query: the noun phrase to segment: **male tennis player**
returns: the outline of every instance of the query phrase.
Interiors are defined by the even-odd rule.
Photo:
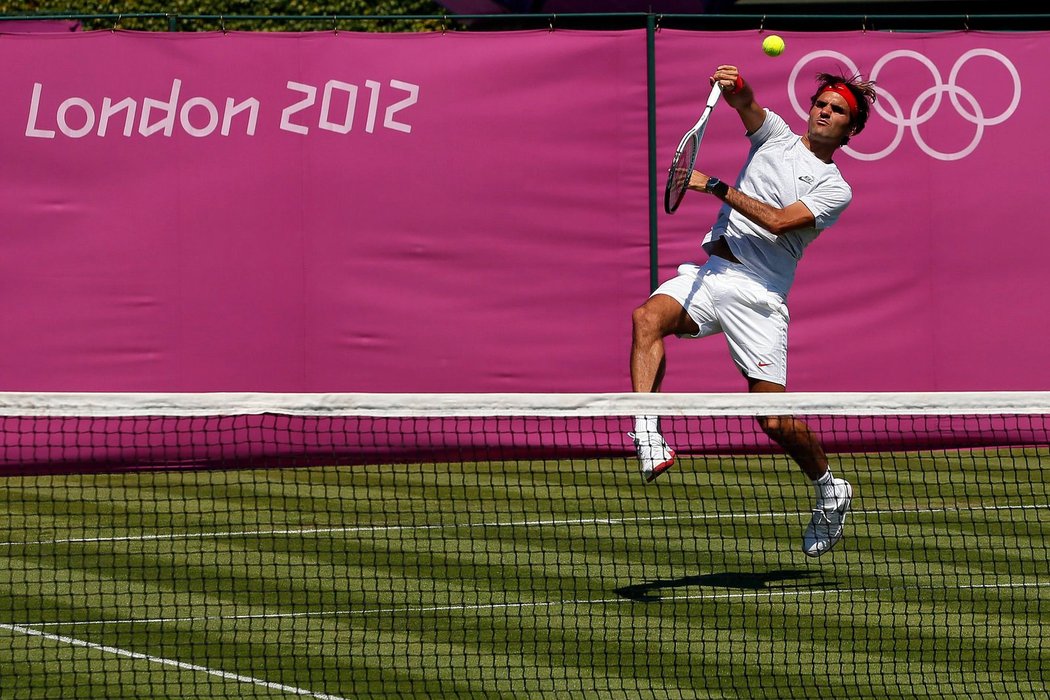
[[[750,392],[784,392],[786,388],[788,311],[785,301],[805,247],[842,215],[853,195],[832,159],[838,148],[863,129],[876,96],[873,83],[856,78],[820,73],[803,135],[794,134],[779,115],[757,104],[753,91],[735,66],[720,65],[710,80],[721,84],[725,101],[739,113],[752,147],[735,186],[695,170],[690,176],[689,189],[716,197],[725,202],[702,246],[710,257],[705,265],[681,264],[677,276],[661,285],[633,314],[631,374],[634,391],[659,392],[665,369],[664,337],[702,337],[723,332],[733,360],[746,378]],[[760,427],[796,461],[816,487],[816,502],[810,524],[804,534],[803,551],[810,556],[821,556],[839,542],[851,503],[852,487],[847,481],[833,476],[819,440],[803,421],[787,416],[759,417]],[[656,416],[638,416],[632,435],[647,483],[671,467],[676,454],[661,435]]]

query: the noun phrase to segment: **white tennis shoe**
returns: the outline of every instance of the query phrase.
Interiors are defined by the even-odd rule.
[[[648,432],[644,433],[627,433],[633,439],[641,466],[643,478],[647,483],[651,482],[673,465],[676,453],[668,445],[660,433],[656,432]]]
[[[831,484],[822,488],[813,511],[812,519],[804,534],[803,551],[807,556],[818,557],[831,550],[842,537],[845,524],[852,500],[852,485],[844,479],[834,478]]]

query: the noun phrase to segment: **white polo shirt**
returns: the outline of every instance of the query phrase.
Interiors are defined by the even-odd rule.
[[[704,237],[703,246],[709,253],[712,242],[723,237],[738,260],[767,283],[768,289],[786,297],[794,280],[796,268],[805,248],[825,229],[832,225],[847,207],[852,199],[852,191],[835,164],[823,162],[804,146],[799,135],[792,132],[784,120],[774,112],[766,109],[766,117],[761,127],[749,136],[752,146],[747,160],[734,187],[738,190],[773,207],[784,207],[801,200],[815,217],[815,226],[793,230],[781,236],[776,236],[732,209],[728,204],[722,206],[712,230]]]

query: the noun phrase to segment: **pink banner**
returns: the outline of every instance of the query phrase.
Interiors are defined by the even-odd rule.
[[[488,34],[180,34],[101,32],[2,37],[4,102],[0,106],[4,232],[0,271],[0,314],[6,333],[0,356],[0,389],[36,391],[625,391],[631,310],[649,294],[649,211],[645,32],[553,31]],[[1047,249],[1041,208],[1046,109],[1045,34],[786,33],[787,51],[776,59],[761,54],[758,32],[709,33],[662,30],[656,34],[658,187],[675,144],[702,107],[709,73],[720,63],[739,64],[761,100],[801,130],[815,72],[838,67],[876,77],[883,95],[865,131],[836,159],[856,194],[848,213],[808,250],[789,301],[792,311],[790,388],[798,391],[1048,389],[1042,265]],[[738,391],[744,387],[721,338],[669,341],[668,391]],[[661,280],[681,262],[704,259],[698,243],[716,214],[714,201],[692,193],[675,216],[658,215]],[[732,182],[746,155],[747,143],[736,115],[723,103],[713,116],[697,166]]]
[[[0,195],[5,224],[0,272],[0,313],[7,333],[0,356],[0,387],[26,390],[233,391],[554,391],[622,387],[629,305],[648,291],[646,49],[644,32],[537,32],[492,34],[149,34],[105,32],[2,40],[4,101],[0,108],[4,170]]]
[[[854,192],[853,203],[839,221],[806,250],[789,301],[791,313],[789,389],[800,391],[878,391],[1033,390],[1050,388],[1050,369],[1041,360],[1050,341],[1043,265],[1049,251],[1041,189],[1047,168],[1040,157],[1050,146],[1043,120],[1050,103],[1050,82],[1044,69],[1046,33],[783,33],[788,50],[776,59],[764,56],[757,32],[697,33],[664,30],[657,34],[659,153],[662,164],[699,113],[708,90],[706,78],[719,63],[737,64],[756,90],[759,103],[780,113],[798,133],[805,128],[805,113],[819,70],[857,72],[877,80],[882,95],[865,129],[835,159]],[[668,391],[737,391],[744,387],[722,340],[669,341]],[[672,275],[678,262],[705,259],[698,243],[718,210],[713,199],[694,194],[674,216],[660,216],[660,279]],[[749,147],[736,114],[723,103],[714,114],[700,154],[698,168],[733,182]]]

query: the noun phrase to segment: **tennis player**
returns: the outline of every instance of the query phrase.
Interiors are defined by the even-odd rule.
[[[702,245],[709,257],[705,265],[684,264],[633,313],[631,375],[634,392],[659,392],[665,369],[664,338],[673,334],[687,339],[725,333],[732,359],[745,377],[751,393],[786,391],[788,310],[786,299],[805,248],[838,219],[851,201],[852,191],[832,160],[837,150],[863,129],[876,96],[873,81],[825,73],[818,75],[804,135],[794,134],[781,116],[759,105],[753,91],[736,66],[721,65],[710,79],[722,85],[724,100],[739,114],[751,143],[751,150],[734,186],[699,171],[692,171],[688,189],[714,196],[724,203]],[[759,417],[760,428],[793,458],[816,487],[816,500],[811,521],[803,536],[803,551],[810,556],[821,556],[840,540],[852,498],[851,484],[833,476],[819,439],[803,421],[789,416]],[[637,416],[633,437],[645,481],[650,482],[673,465],[676,452],[663,440],[656,416]]]

